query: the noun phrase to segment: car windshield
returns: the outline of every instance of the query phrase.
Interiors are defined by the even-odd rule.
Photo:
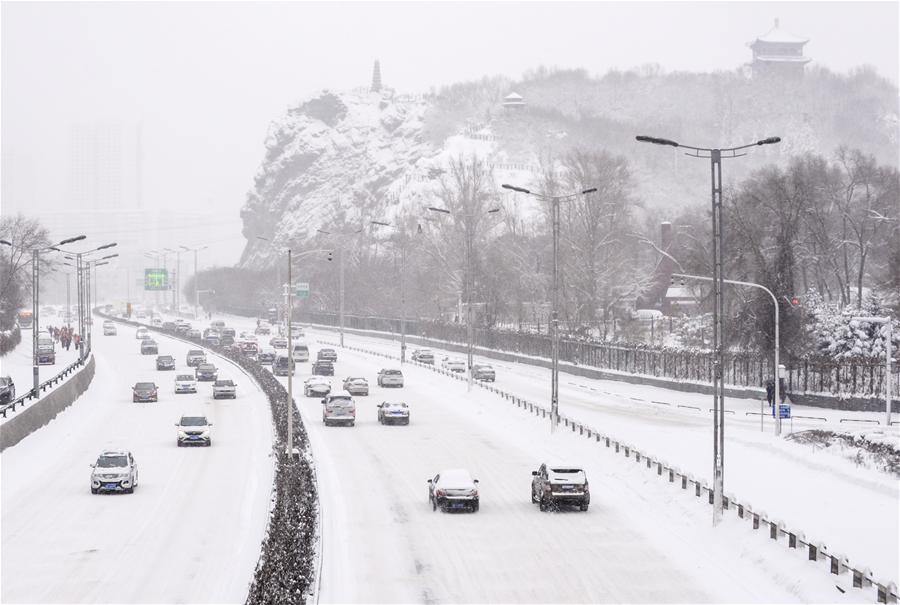
[[[145,382],[138,382],[140,383],[136,383],[135,388],[136,390],[140,390],[155,389],[156,387],[155,383]]]
[[[403,403],[386,403],[385,402],[384,407],[393,409],[397,409],[408,408],[407,404]]]
[[[401,371],[399,370],[385,370],[384,373],[386,375],[401,375]]]
[[[166,355],[162,355],[164,356],[159,356],[158,359],[159,361],[168,362],[173,360],[172,356]]]
[[[193,355],[191,356],[198,355],[204,355],[203,351],[199,350],[189,350],[188,355]]]
[[[233,381],[229,380],[218,380],[214,383],[216,387],[217,386],[234,386],[234,385]]]
[[[194,376],[189,374],[186,374],[182,375],[177,375],[176,380],[179,381],[192,381],[194,380]]]
[[[124,467],[128,466],[127,456],[123,455],[109,455],[107,456],[99,456],[97,463],[97,467],[103,468]]]
[[[143,342],[143,346],[157,346],[157,344],[154,340],[150,339],[152,340],[146,340]]]
[[[362,384],[366,383],[366,379],[364,378],[352,378],[348,379],[348,382],[354,384]]]
[[[181,426],[203,426],[207,425],[207,419],[202,416],[198,417],[182,417],[180,423]]]
[[[198,368],[199,370],[204,371],[213,371],[215,370],[215,366],[211,364],[201,364]]]

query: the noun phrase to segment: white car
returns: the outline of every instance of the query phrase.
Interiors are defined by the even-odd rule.
[[[329,380],[319,376],[312,376],[304,382],[304,393],[306,397],[324,397],[331,393],[332,386]]]
[[[175,377],[175,394],[184,393],[197,393],[197,382],[195,376],[192,374],[180,374]]]
[[[92,469],[90,485],[92,495],[104,491],[123,491],[130,494],[138,484],[138,469],[131,453],[122,449],[115,451],[105,451],[100,454],[96,463],[91,464]]]
[[[155,317],[151,319],[151,326],[156,327],[162,327],[163,322],[161,318]]]
[[[472,478],[469,472],[465,469],[448,469],[440,472],[433,478],[428,480],[429,487],[428,496],[434,511],[439,508],[443,511],[462,509],[469,509],[473,512],[479,511],[479,503],[478,480]]]
[[[135,334],[135,338],[145,340],[151,338],[150,334],[147,328],[141,327],[136,330]]]
[[[234,381],[225,379],[227,380],[216,380],[213,385],[213,399],[226,398],[236,399],[236,386]]]
[[[117,336],[117,329],[115,324],[109,324],[104,324],[103,328],[103,332],[104,336]]]
[[[355,403],[349,395],[329,395],[322,400],[323,408],[323,423],[326,427],[336,423],[348,424],[353,427],[355,423],[356,409]]]
[[[382,425],[393,424],[397,424],[408,425],[410,421],[410,412],[406,403],[398,402],[383,402],[377,406],[378,408],[378,420]]]
[[[378,372],[377,379],[377,385],[380,387],[397,387],[399,388],[404,386],[404,381],[402,373],[399,369],[382,369]]]
[[[205,416],[182,416],[178,423],[175,425],[177,429],[177,446],[180,447],[190,444],[197,444],[207,446],[211,446],[211,429],[212,423],[209,423]]]
[[[454,372],[466,372],[466,361],[462,359],[456,358],[444,357],[441,363],[441,367],[446,370]]]

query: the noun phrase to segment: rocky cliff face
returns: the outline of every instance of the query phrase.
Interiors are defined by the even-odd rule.
[[[435,156],[438,150],[423,140],[422,127],[427,104],[421,97],[396,96],[391,93],[325,93],[291,109],[271,126],[266,141],[266,154],[242,212],[243,232],[248,241],[241,262],[248,267],[270,265],[273,246],[256,236],[268,238],[278,248],[302,242],[313,235],[316,229],[336,222],[392,216],[402,199],[403,188],[411,175],[427,172],[428,158]]]
[[[454,85],[435,97],[400,95],[390,91],[325,92],[292,108],[271,125],[262,162],[242,212],[247,243],[240,264],[251,267],[271,266],[275,252],[289,244],[299,247],[320,228],[375,219],[390,220],[402,209],[416,211],[434,203],[434,191],[448,159],[473,154],[484,157],[493,169],[495,181],[540,188],[539,158],[558,157],[572,147],[601,148],[628,158],[636,187],[635,195],[657,216],[671,218],[673,210],[707,198],[708,165],[672,152],[634,142],[635,134],[651,134],[702,145],[749,142],[770,135],[782,136],[782,144],[759,149],[728,167],[728,184],[736,184],[751,171],[769,162],[785,164],[795,155],[810,152],[831,156],[840,144],[855,147],[892,166],[898,163],[897,87],[865,69],[842,77],[823,69],[809,73],[803,80],[778,84],[750,80],[735,73],[698,74],[612,73],[598,79],[577,71],[549,72],[514,83],[502,78]],[[506,207],[524,218],[538,211],[531,200],[503,194]],[[511,89],[523,94],[526,107],[512,110],[503,107],[503,98]]]

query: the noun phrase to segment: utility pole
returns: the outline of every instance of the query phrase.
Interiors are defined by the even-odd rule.
[[[344,347],[345,301],[345,247],[342,242],[340,249],[339,270],[339,331],[340,337],[339,341],[342,348]]]
[[[560,338],[559,321],[559,250],[560,228],[560,202],[573,200],[580,195],[586,195],[596,191],[596,187],[586,188],[581,191],[561,196],[552,196],[534,193],[527,189],[503,183],[502,188],[527,194],[550,203],[551,209],[553,265],[552,307],[549,325],[551,340],[551,434],[555,432],[559,423],[559,342]]]
[[[288,247],[288,280],[285,290],[287,314],[285,319],[286,323],[286,330],[288,342],[289,358],[288,395],[287,423],[288,431],[288,435],[287,452],[289,461],[293,461],[293,413],[294,405],[293,394],[294,364],[292,334],[292,289],[293,285],[292,280],[292,250]]]
[[[38,334],[40,325],[39,320],[39,249],[32,250],[32,271],[33,309],[33,327],[32,331],[33,343],[33,384],[34,394],[37,395],[40,381],[39,378],[39,352],[38,348],[39,342]]]
[[[330,231],[317,228],[317,232],[326,235],[330,235],[334,234],[340,236],[339,263],[339,341],[342,348],[344,347],[344,334],[345,316],[344,311],[345,307],[344,303],[345,299],[345,283],[344,272],[345,268],[346,240],[350,235],[354,235],[362,232],[362,228],[352,231],[345,230],[341,231]]]
[[[637,141],[678,148],[689,149],[688,156],[711,159],[712,245],[713,283],[714,296],[713,327],[713,346],[714,352],[713,375],[713,388],[714,404],[713,411],[714,433],[713,455],[714,467],[713,477],[714,487],[713,526],[719,525],[723,510],[724,468],[724,301],[723,297],[724,283],[724,266],[722,212],[722,184],[721,163],[723,158],[736,158],[747,154],[738,152],[752,147],[778,143],[781,139],[778,136],[760,140],[755,143],[729,148],[700,148],[681,144],[671,140],[640,135],[636,137]],[[776,374],[776,384],[779,378]]]

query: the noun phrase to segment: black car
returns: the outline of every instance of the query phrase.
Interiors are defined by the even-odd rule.
[[[12,378],[8,376],[0,377],[0,403],[8,403],[12,401],[16,398],[15,390],[15,386]]]
[[[312,368],[312,375],[330,376],[334,376],[334,366],[332,362],[321,359],[313,363]]]
[[[158,355],[158,344],[154,340],[150,339],[146,339],[141,341],[141,355]]]
[[[154,402],[158,401],[158,389],[154,382],[137,382],[133,388],[133,402],[150,401]]]
[[[325,348],[319,350],[317,354],[317,359],[326,361],[335,362],[337,361],[337,354],[335,350],[330,348]]]
[[[212,364],[205,363],[199,365],[196,370],[195,374],[197,381],[215,381],[217,378],[217,368]]]
[[[235,340],[233,336],[227,335],[222,335],[219,340],[219,344],[224,347],[230,346],[235,344]]]
[[[220,343],[220,339],[218,335],[214,334],[211,334],[204,337],[203,340],[204,344],[214,346],[218,346]]]
[[[156,370],[175,370],[175,362],[174,358],[170,355],[159,355],[156,360]]]

